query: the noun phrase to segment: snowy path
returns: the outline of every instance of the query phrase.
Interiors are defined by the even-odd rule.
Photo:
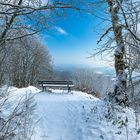
[[[38,104],[37,110],[36,111],[39,118],[40,116],[39,126],[38,130],[40,131],[40,139],[45,140],[82,140],[84,136],[83,129],[82,124],[84,124],[86,120],[86,116],[84,116],[84,105],[92,104],[92,99],[91,101],[90,96],[86,98],[79,91],[79,96],[78,94],[74,96],[73,94],[61,93],[41,93],[38,95],[36,97]]]
[[[36,124],[35,131],[36,132],[32,138],[32,140],[126,140],[127,134],[126,136],[126,131],[125,127],[120,129],[119,129],[117,125],[112,125],[112,122],[108,122],[104,117],[106,109],[107,108],[104,101],[102,101],[92,96],[85,93],[73,91],[73,94],[67,93],[62,93],[62,91],[56,90],[55,89],[54,93],[41,93],[37,94],[35,98],[37,103],[37,108],[35,112],[35,119],[40,121]],[[128,129],[129,136],[129,140],[134,140],[135,135],[134,128],[135,124],[132,119],[131,115],[131,111],[128,110],[128,115],[132,121],[131,123],[130,121],[130,129]],[[117,133],[121,131],[121,135]]]

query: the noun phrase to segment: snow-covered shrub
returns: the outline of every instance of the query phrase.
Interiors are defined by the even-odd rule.
[[[114,81],[111,76],[105,75],[103,73],[94,71],[94,69],[79,69],[73,74],[73,78],[76,88],[77,89],[81,91],[83,91],[89,93],[90,93],[99,97],[104,97],[108,92],[113,90],[113,87]]]
[[[33,96],[27,93],[26,95],[15,94],[12,92],[15,91],[16,91],[16,88],[13,88],[13,91],[10,89],[10,90],[7,88],[3,88],[5,89],[0,89],[0,140],[30,140],[32,135],[33,127],[32,123],[33,121],[32,117],[34,108],[35,105],[33,100]]]
[[[91,86],[93,81],[93,77],[92,77],[94,73],[94,72],[88,69],[79,69],[74,73],[73,74],[73,78],[75,85],[75,87],[77,90],[89,93],[93,93],[94,95],[95,92],[93,88],[93,86]]]
[[[140,128],[139,123],[140,118],[139,113],[134,111],[133,109],[125,107],[125,108],[122,107],[116,104],[107,102],[106,105],[106,110],[104,114],[104,115],[106,119],[109,123],[113,123],[111,124],[115,126],[113,127],[117,127],[118,131],[117,129],[118,132],[115,134],[120,135],[122,135],[125,131],[125,133],[124,137],[125,136],[127,140],[131,139],[130,138],[129,134],[132,133],[133,133],[133,139],[137,139],[137,136],[139,133]],[[132,123],[134,128],[134,126],[136,127],[131,130],[129,130],[132,126]]]

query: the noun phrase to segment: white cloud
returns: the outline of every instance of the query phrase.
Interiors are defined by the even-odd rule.
[[[57,31],[58,32],[63,35],[68,35],[68,34],[65,30],[60,27],[55,27],[55,28]]]

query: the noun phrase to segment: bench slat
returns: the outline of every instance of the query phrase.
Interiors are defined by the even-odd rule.
[[[73,86],[74,88],[74,85],[72,81],[53,81],[49,80],[51,81],[38,81],[39,86],[43,88],[43,90],[47,88],[45,87],[63,87],[64,88],[65,87],[69,88],[68,89],[69,92]]]
[[[57,86],[55,87],[69,87],[67,86],[73,87],[75,85],[66,85],[62,84],[64,85],[51,84],[39,84],[39,86],[44,86],[53,87]]]
[[[73,82],[71,81],[38,81],[39,84],[48,84],[46,83],[53,84],[73,84]]]

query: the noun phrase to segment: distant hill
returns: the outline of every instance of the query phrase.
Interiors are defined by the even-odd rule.
[[[113,67],[108,67],[102,66],[98,67],[100,66],[93,66],[93,67],[85,65],[72,65],[66,64],[64,65],[55,65],[54,68],[55,71],[60,71],[58,72],[62,71],[61,72],[67,71],[72,72],[78,69],[92,69],[96,72],[100,72],[104,74],[105,75],[109,75],[114,76],[115,75],[115,71]]]

